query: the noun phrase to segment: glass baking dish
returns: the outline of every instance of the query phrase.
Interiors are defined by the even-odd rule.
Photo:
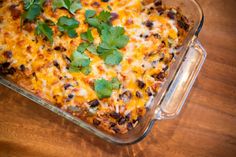
[[[168,119],[176,117],[179,113],[201,68],[206,58],[206,52],[199,42],[197,38],[203,24],[204,19],[203,12],[201,8],[198,3],[194,0],[163,0],[163,4],[170,7],[179,8],[185,16],[193,22],[193,26],[183,43],[182,47],[179,48],[177,57],[174,63],[170,66],[170,70],[169,75],[167,79],[158,93],[157,96],[150,99],[150,103],[148,103],[147,110],[148,110],[146,114],[142,119],[137,127],[125,134],[110,134],[93,126],[78,118],[77,118],[55,106],[35,95],[20,87],[9,80],[5,77],[0,75],[0,83],[5,86],[11,89],[32,100],[42,106],[63,117],[85,129],[103,139],[113,143],[120,144],[132,144],[137,142],[144,138],[151,129],[155,121],[158,120]]]

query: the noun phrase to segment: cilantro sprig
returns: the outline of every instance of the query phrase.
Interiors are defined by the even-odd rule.
[[[69,37],[74,38],[78,36],[77,32],[74,30],[79,26],[79,22],[76,19],[72,18],[74,17],[70,18],[66,16],[61,16],[63,17],[60,17],[57,24],[59,31],[64,32],[66,32],[67,33]]]
[[[106,80],[102,78],[103,79],[95,80],[95,84],[94,85],[95,91],[99,99],[108,98],[111,96],[113,90],[115,89],[119,89],[120,87],[120,83],[118,79],[116,78],[114,78],[110,81]]]
[[[125,31],[123,27],[113,27],[110,21],[111,16],[110,12],[106,11],[102,11],[99,15],[96,16],[96,11],[92,10],[86,10],[85,14],[86,20],[87,23],[92,27],[98,28],[97,29],[100,34],[101,38],[101,42],[98,47],[97,50],[98,55],[105,61],[105,64],[110,65],[117,65],[121,62],[123,57],[121,52],[118,50],[126,46],[129,40],[129,37],[125,35]]]
[[[105,11],[103,10],[100,14],[96,16],[96,11],[92,10],[86,10],[85,14],[86,20],[86,21],[89,25],[98,29],[98,30],[100,34],[102,30],[106,28],[109,28],[111,25],[110,21],[111,15],[111,13],[107,11]]]
[[[53,0],[53,5],[52,3],[53,10],[56,10],[58,8],[64,8],[68,10],[71,14],[75,14],[76,11],[82,8],[82,6],[80,0]]]
[[[36,35],[40,35],[47,38],[52,45],[53,41],[53,32],[51,28],[45,23],[41,21],[38,21],[37,24],[35,31],[35,32]]]
[[[98,47],[98,54],[99,54],[101,58],[103,58],[106,64],[111,65],[117,65],[121,62],[123,57],[122,56],[121,52],[118,49],[122,48],[126,46],[129,40],[128,36],[124,35],[124,28],[120,27],[109,27],[108,29],[104,29],[102,30],[101,37],[102,41]]]
[[[22,20],[25,20],[26,19],[30,21],[34,21],[41,13],[42,12],[42,8],[46,0],[23,0],[24,5],[24,9],[25,11],[23,15],[22,16]]]

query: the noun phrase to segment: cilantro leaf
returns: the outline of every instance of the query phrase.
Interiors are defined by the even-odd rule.
[[[103,29],[101,34],[102,44],[101,42],[98,48],[98,52],[101,58],[103,58],[106,64],[111,65],[118,65],[122,60],[122,54],[116,49],[123,48],[127,44],[129,40],[128,36],[124,35],[124,28],[120,27],[111,27],[108,29]]]
[[[87,50],[93,54],[97,55],[97,47],[93,44],[92,44],[88,46],[87,49]]]
[[[91,43],[95,40],[94,39],[93,37],[90,29],[88,29],[87,32],[81,33],[80,35],[82,39],[90,43]]]
[[[34,5],[30,6],[29,10],[27,12],[26,11],[24,15],[25,19],[27,19],[31,21],[32,21],[37,17],[40,15],[41,11],[41,9],[39,5],[32,4]]]
[[[107,98],[111,96],[112,92],[112,84],[111,82],[104,79],[99,79],[101,80],[96,80],[95,83],[95,91],[99,99]]]
[[[53,43],[53,32],[52,30],[46,23],[39,21],[37,24],[36,30],[35,31],[36,35],[41,35],[46,37],[50,42],[51,43]]]
[[[70,58],[71,60],[71,62],[69,70],[71,72],[81,72],[85,74],[86,75],[88,75],[91,71],[91,69],[89,65],[90,65],[90,59],[87,55],[80,52],[79,50],[82,50],[85,48],[82,49],[82,46],[81,46],[79,47],[78,47],[77,51],[76,51],[72,54]]]
[[[113,50],[115,51],[112,51],[112,53],[110,53],[104,58],[105,64],[110,65],[117,65],[122,61],[123,57],[121,53],[117,50]]]
[[[53,0],[53,2],[52,6],[53,10],[56,10],[58,8],[64,8],[68,10],[71,14],[75,14],[75,13],[77,10],[82,8],[82,6],[80,0]]]
[[[108,98],[111,96],[113,88],[114,89],[119,89],[121,85],[120,81],[116,78],[112,78],[112,80],[110,81],[106,81],[108,80],[102,79],[96,80],[94,86],[95,84],[94,88],[95,86],[95,91],[99,99]]]
[[[100,21],[106,23],[110,22],[111,14],[110,12],[106,11],[103,10],[97,17]]]
[[[80,70],[83,74],[88,75],[91,71],[91,67],[89,66],[85,66],[87,67],[82,67]]]
[[[75,27],[76,29],[79,25],[79,23],[76,19],[67,17],[68,16],[63,16],[61,17],[60,17],[57,24],[58,28],[61,32],[67,32],[69,36],[69,37],[74,38],[78,36],[77,32],[75,31]]]
[[[23,19],[28,19],[26,20],[32,21],[34,20],[41,14],[43,5],[44,4],[46,0],[24,0],[23,3],[24,1],[24,6],[25,12],[22,16]]]
[[[77,48],[77,51],[81,53],[84,53],[85,50],[87,50],[93,54],[97,54],[97,49],[95,45],[94,44],[90,44],[86,42],[81,43]]]
[[[75,51],[72,55],[70,59],[71,59],[72,63],[71,61],[71,66],[76,67],[80,67],[78,66],[83,67],[88,66],[90,63],[90,59],[87,55],[83,54],[79,53],[81,52]]]
[[[119,89],[121,85],[120,80],[119,82],[118,78],[114,77],[115,78],[112,78],[111,82],[113,90],[114,89]]]
[[[91,71],[91,67],[90,66],[84,67],[75,67],[71,66],[69,69],[69,72],[82,72],[83,74],[88,75]]]
[[[86,18],[90,18],[95,16],[96,15],[96,11],[94,10],[86,10],[85,15]]]
[[[102,11],[98,16],[94,16],[96,15],[96,11],[92,10],[86,10],[85,17],[86,17],[86,21],[89,25],[98,29],[100,33],[103,30],[101,29],[107,28],[111,25],[110,21],[111,15],[111,13],[106,11]]]
[[[125,32],[123,27],[109,27],[111,28],[102,30],[102,33],[101,38],[103,42],[109,44],[107,45],[113,46],[120,49],[121,48],[125,47],[127,44],[129,40],[128,36],[124,35],[124,31]]]
[[[82,8],[82,4],[81,4],[80,0],[73,0],[70,7],[69,11],[73,14],[75,14],[76,11]]]
[[[93,10],[86,10],[85,16],[86,18],[86,22],[91,26],[97,28],[99,33],[100,33],[102,42],[98,45],[97,52],[101,58],[105,61],[105,64],[112,65],[117,65],[121,62],[123,57],[121,53],[118,49],[120,49],[126,46],[129,40],[129,37],[125,35],[125,31],[123,27],[114,27],[112,26],[110,21],[111,15],[111,13],[107,11],[101,11],[99,15],[95,16],[96,12]],[[85,35],[84,34],[81,38],[85,40]],[[95,51],[95,49],[92,50]]]
[[[88,48],[89,44],[85,42],[81,43],[77,48],[77,51],[81,52],[79,53],[84,53],[84,51]]]

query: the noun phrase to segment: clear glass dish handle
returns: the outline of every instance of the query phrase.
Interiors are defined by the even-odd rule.
[[[169,119],[174,118],[179,114],[191,89],[194,83],[203,64],[206,58],[207,54],[200,42],[196,39],[193,43],[188,52],[185,59],[180,68],[168,91],[162,101],[160,106],[156,109],[154,118],[157,120]]]

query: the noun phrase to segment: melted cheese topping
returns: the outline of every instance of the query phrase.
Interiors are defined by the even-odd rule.
[[[80,37],[74,38],[70,38],[66,35],[61,36],[56,26],[52,26],[54,33],[54,41],[53,45],[38,36],[34,35],[35,23],[29,23],[20,28],[20,18],[13,19],[12,14],[8,7],[15,5],[16,9],[23,13],[23,3],[19,0],[5,0],[0,9],[0,63],[9,62],[11,67],[14,67],[16,72],[9,76],[21,86],[76,116],[83,117],[88,121],[97,125],[110,132],[118,132],[125,133],[130,127],[134,127],[139,119],[146,113],[146,106],[151,96],[156,94],[165,77],[168,68],[176,51],[175,48],[181,44],[181,39],[185,36],[180,34],[180,29],[175,19],[169,18],[166,14],[160,15],[157,10],[153,9],[152,5],[145,7],[140,0],[114,0],[107,3],[99,1],[99,5],[95,5],[96,0],[81,0],[84,7],[76,12],[75,17],[81,24],[76,30],[78,34],[87,31],[89,25],[85,23],[85,18],[84,14],[87,9],[92,9],[100,12],[107,9],[108,4],[112,8],[112,12],[118,14],[118,18],[112,22],[114,26],[121,26],[125,28],[126,35],[129,35],[130,40],[127,46],[121,50],[123,57],[122,62],[117,66],[107,66],[100,57],[88,52],[84,52],[90,57],[92,70],[89,76],[79,72],[75,73],[70,73],[67,68],[68,64],[66,57],[70,56],[81,42]],[[118,90],[114,90],[110,98],[99,100],[100,105],[95,108],[91,108],[88,102],[98,99],[93,87],[94,80],[103,78],[110,81],[113,77],[117,77],[121,81],[122,87]],[[72,16],[64,9],[58,9],[53,13],[50,0],[44,6],[44,12],[40,15],[40,19],[49,19],[56,23],[61,16]],[[95,44],[98,45],[101,41],[98,33],[96,29],[92,27],[92,33],[95,39]],[[13,56],[9,58],[5,56],[6,51],[11,51]],[[142,89],[137,81],[142,81],[145,85]],[[54,47],[61,47],[65,50],[59,51]],[[122,117],[126,119],[126,123],[122,123]],[[59,67],[54,66],[55,60],[59,65]],[[147,22],[151,22],[151,26],[148,26]],[[114,116],[114,112],[118,114]]]

